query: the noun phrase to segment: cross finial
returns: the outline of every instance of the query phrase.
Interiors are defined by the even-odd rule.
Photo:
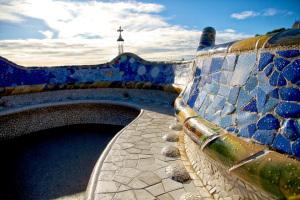
[[[121,27],[121,25],[117,31],[118,32],[120,32],[120,34],[123,30]]]

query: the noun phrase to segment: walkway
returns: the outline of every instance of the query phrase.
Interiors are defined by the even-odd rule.
[[[189,192],[194,194],[198,194],[205,199],[211,199],[211,195],[207,191],[192,169],[191,165],[185,154],[183,140],[183,133],[180,131],[180,139],[178,143],[166,142],[162,139],[163,135],[174,131],[168,127],[175,122],[174,116],[152,111],[148,109],[144,109],[138,118],[125,128],[121,132],[104,159],[102,165],[98,166],[95,184],[90,198],[98,200],[146,200],[151,199],[168,200],[179,199],[185,193]],[[190,174],[192,180],[182,184],[171,179],[166,173],[166,167],[173,163],[178,161],[183,163]],[[177,158],[166,157],[161,154],[162,148],[168,145],[174,145],[178,147],[181,155]],[[171,113],[173,110],[171,106],[168,109]],[[152,106],[158,106],[153,103]]]

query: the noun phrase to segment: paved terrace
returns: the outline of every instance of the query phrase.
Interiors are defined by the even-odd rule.
[[[4,116],[14,112],[19,112],[37,107],[48,107],[52,105],[63,104],[85,103],[98,102],[130,106],[141,109],[139,116],[115,136],[102,154],[97,163],[92,174],[86,194],[87,199],[107,200],[111,199],[138,200],[156,199],[165,200],[179,199],[184,194],[189,192],[200,196],[204,199],[213,199],[202,182],[193,170],[191,164],[187,159],[184,148],[183,137],[183,132],[170,129],[169,126],[175,122],[173,106],[173,102],[176,96],[174,93],[150,90],[118,89],[88,89],[80,90],[67,90],[9,96],[3,97],[2,100],[6,106],[2,108],[0,115]],[[170,165],[177,162],[183,163],[190,176],[190,180],[182,183],[172,180],[166,172],[166,168]],[[181,155],[174,158],[162,155],[162,148],[169,145],[177,146]],[[174,133],[179,134],[179,142],[166,142],[162,137],[169,133]],[[99,118],[105,118],[106,116],[99,116]]]

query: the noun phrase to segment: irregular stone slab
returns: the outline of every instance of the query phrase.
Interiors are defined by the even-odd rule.
[[[190,193],[187,193],[183,194],[180,198],[180,200],[201,200],[206,199],[200,196],[202,195]]]
[[[138,179],[149,185],[153,185],[160,182],[161,181],[160,177],[158,177],[155,173],[148,171],[149,172],[145,172],[138,176]]]
[[[169,145],[169,146],[164,147],[161,152],[164,156],[171,157],[177,157],[181,154],[180,153],[177,147]]]
[[[158,183],[158,184],[151,186],[145,189],[148,191],[153,195],[156,196],[160,195],[164,193],[165,193],[162,183]]]
[[[128,190],[128,191],[121,192],[116,194],[114,198],[114,200],[126,200],[124,199],[129,200],[136,200],[135,196],[132,190]]]
[[[182,125],[179,123],[175,123],[171,125],[170,124],[169,128],[176,131],[181,131],[182,129]]]
[[[134,190],[137,200],[153,200],[156,198],[150,194],[150,193],[145,190]]]
[[[100,186],[96,188],[96,193],[106,193],[117,192],[118,188],[120,184],[117,183],[113,181],[99,181],[99,185],[97,186]]]
[[[181,183],[185,182],[190,179],[189,173],[187,171],[182,163],[177,162],[172,164],[166,168],[166,173],[174,180]]]
[[[163,182],[162,183],[165,190],[165,192],[167,192],[182,188],[183,188],[183,185],[182,184],[170,179],[165,179],[161,181]]]
[[[165,134],[163,137],[164,142],[165,141],[172,142],[177,142],[179,139],[178,134],[174,133],[167,133],[169,134]]]

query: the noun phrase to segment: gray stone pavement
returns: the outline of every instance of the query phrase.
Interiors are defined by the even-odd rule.
[[[183,133],[180,131],[180,138],[178,142],[165,142],[162,138],[166,133],[177,132],[168,128],[176,120],[173,116],[152,111],[145,109],[138,118],[124,129],[115,142],[105,159],[103,164],[99,169],[96,186],[93,192],[95,200],[148,200],[154,199],[165,200],[179,200],[182,195],[188,192],[201,196],[201,199],[213,199],[205,188],[202,182],[194,172],[186,156],[183,141]],[[175,162],[182,162],[192,178],[192,179],[182,184],[171,179],[166,172],[166,167]],[[161,153],[162,148],[168,145],[173,145],[178,147],[180,151],[180,156],[176,158],[165,157]]]

